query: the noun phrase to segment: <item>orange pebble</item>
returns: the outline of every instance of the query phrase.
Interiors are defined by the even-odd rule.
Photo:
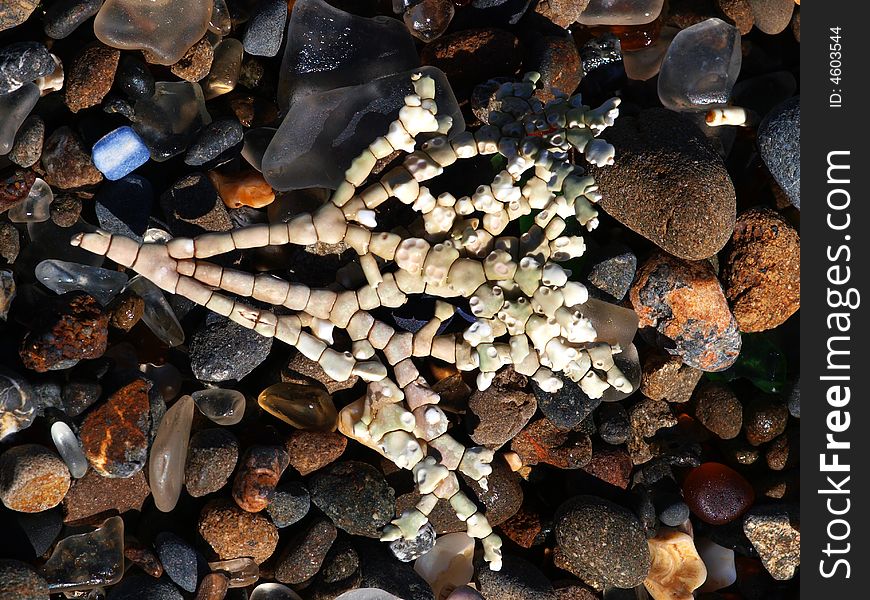
[[[262,208],[272,203],[275,199],[275,192],[259,172],[252,171],[231,175],[224,175],[212,170],[208,175],[224,203],[228,208],[238,208],[242,206],[248,206],[254,208]]]

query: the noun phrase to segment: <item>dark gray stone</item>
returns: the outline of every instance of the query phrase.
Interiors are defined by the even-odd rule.
[[[52,73],[56,66],[54,60],[48,50],[43,44],[33,41],[17,42],[0,49],[0,94],[5,94],[13,91],[25,84]]]
[[[174,582],[183,589],[189,592],[195,592],[197,585],[197,554],[194,548],[185,540],[170,532],[160,532],[155,539],[155,549],[166,574]]]
[[[306,516],[310,508],[310,496],[308,491],[302,483],[294,481],[279,485],[276,490],[268,507],[267,511],[273,522],[279,528],[287,527],[299,521]]]
[[[193,375],[202,382],[218,382],[241,379],[250,373],[266,359],[272,346],[272,338],[263,336],[253,330],[245,328],[221,316],[210,314],[203,325],[193,334],[190,345],[190,358]]]
[[[148,180],[136,174],[130,174],[116,181],[107,181],[100,188],[95,197],[94,207],[99,224],[101,228],[111,233],[127,236],[141,242],[146,231],[153,203],[153,188]]]
[[[199,166],[219,158],[223,154],[237,146],[242,142],[244,133],[241,124],[235,118],[223,118],[215,121],[203,128],[196,140],[192,143],[184,159],[185,163],[192,166]]]
[[[577,384],[567,378],[563,378],[563,387],[555,393],[544,392],[532,379],[531,386],[537,399],[539,410],[558,428],[565,431],[573,429],[577,426],[601,404],[601,399],[590,399]]]
[[[146,575],[133,575],[124,578],[118,585],[112,587],[108,595],[108,600],[184,600],[181,593],[167,578],[155,579]]]
[[[593,256],[594,263],[591,268],[587,279],[592,286],[605,294],[602,299],[609,300],[622,301],[628,292],[635,275],[637,266],[637,258],[629,248],[620,244],[604,249]]]
[[[258,3],[254,13],[249,21],[243,39],[244,50],[249,54],[257,56],[275,57],[279,52],[288,15],[288,6],[286,0],[263,0]]]
[[[484,598],[488,598],[503,600],[555,600],[556,596],[551,582],[537,567],[527,561],[517,557],[505,555],[503,559],[503,565],[500,571],[493,571],[481,562],[475,570],[479,589]]]
[[[770,112],[761,124],[758,130],[757,142],[761,156],[768,169],[794,206],[800,209],[800,97],[796,96],[781,104]]]
[[[122,54],[114,82],[115,87],[133,99],[149,98],[155,93],[155,80],[144,60],[134,54]]]
[[[59,0],[47,6],[43,21],[45,34],[54,39],[62,39],[66,37],[87,20],[97,14],[103,3],[103,0]]]
[[[332,464],[314,474],[308,483],[312,502],[334,522],[336,526],[351,534],[373,538],[379,538],[381,528],[394,518],[395,508],[395,492],[388,484],[382,473],[370,465],[355,460]]]

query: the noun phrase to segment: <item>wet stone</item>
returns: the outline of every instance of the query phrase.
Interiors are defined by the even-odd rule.
[[[289,435],[285,445],[288,453],[291,466],[304,476],[308,475],[322,468],[338,459],[343,453],[347,446],[347,438],[338,432],[328,432],[295,430]]]
[[[192,166],[199,166],[212,161],[218,160],[225,153],[239,145],[243,140],[243,128],[237,119],[226,118],[215,121],[203,128],[198,137],[191,145],[184,158],[185,163]]]
[[[273,554],[278,542],[278,530],[267,517],[260,514],[243,511],[229,499],[219,499],[210,502],[203,508],[199,518],[198,529],[200,534],[222,560],[246,557],[250,557],[258,564],[263,562]]]
[[[55,69],[55,62],[44,45],[34,41],[25,41],[11,44],[0,49],[0,95],[12,92],[26,84],[32,82],[38,78],[51,74]]]
[[[278,560],[275,572],[275,578],[282,583],[299,584],[313,577],[319,571],[325,557],[337,535],[337,529],[327,519],[321,519],[314,522],[301,532],[291,541]]]
[[[274,523],[279,528],[285,528],[301,520],[309,512],[311,500],[308,491],[302,483],[294,481],[278,485],[266,510]]]
[[[483,489],[480,483],[463,474],[462,478],[468,486],[475,494],[485,510],[488,520],[493,527],[499,525],[517,513],[523,502],[523,492],[518,474],[512,471],[504,460],[494,460],[492,464],[492,473],[487,476],[487,489]]]
[[[8,156],[11,161],[19,166],[27,168],[32,166],[38,162],[41,156],[43,147],[45,132],[45,124],[42,118],[37,115],[31,114],[24,121],[18,129],[13,146],[10,151]]]
[[[454,2],[447,0],[423,0],[419,2],[409,2],[403,13],[402,18],[411,34],[424,42],[429,42],[441,36],[447,29],[455,13]]]
[[[154,96],[137,100],[134,106],[135,116],[134,128],[149,149],[153,160],[160,162],[165,161],[185,151],[201,128],[211,120],[206,108],[202,90],[198,84],[186,81],[180,82],[156,82]]]
[[[337,413],[332,399],[324,389],[313,385],[294,384],[281,382],[271,385],[260,393],[258,400],[260,407],[273,416],[299,429],[314,431],[334,431],[336,425]]]
[[[163,575],[164,569],[157,556],[150,548],[143,545],[134,539],[129,537],[125,539],[124,554],[125,558],[137,566],[152,577],[159,578]]]
[[[538,401],[538,405],[541,411],[555,427],[566,431],[575,428],[601,404],[601,399],[590,399],[577,384],[563,377],[563,385],[560,389],[553,393],[543,391],[533,380],[531,386]]]
[[[68,425],[62,421],[56,421],[51,428],[51,437],[58,451],[68,468],[72,477],[78,479],[84,476],[88,468],[88,463],[85,457],[78,439]]]
[[[235,468],[238,458],[238,442],[233,434],[222,428],[203,429],[193,434],[189,443],[185,469],[185,483],[187,491],[192,497],[200,497],[218,490],[224,487]]]
[[[139,57],[133,54],[124,54],[121,58],[115,80],[116,89],[121,91],[133,100],[151,97],[155,91],[155,80],[146,63]]]
[[[206,389],[194,391],[191,395],[197,407],[202,414],[218,425],[231,426],[240,422],[245,413],[246,401],[244,394],[236,390],[219,388],[206,388]]]
[[[110,325],[125,332],[130,331],[140,320],[144,312],[144,300],[131,292],[124,292],[115,299],[109,307],[111,312]]]
[[[165,572],[171,580],[183,589],[189,592],[196,592],[197,580],[197,554],[194,548],[185,540],[170,532],[162,532],[157,535],[154,545]]]
[[[90,153],[86,150],[81,140],[73,130],[65,125],[54,131],[45,141],[42,157],[42,166],[45,172],[44,179],[53,187],[64,189],[71,189],[94,185],[102,181],[103,176],[93,164]]]
[[[8,508],[15,511],[31,513],[47,510],[60,504],[70,487],[70,474],[65,464],[58,456],[41,445],[33,444],[22,444],[6,450],[0,457],[0,501]]]
[[[90,469],[82,479],[75,481],[63,501],[66,522],[74,522],[88,520],[97,515],[112,511],[122,514],[128,511],[141,511],[146,500],[151,494],[143,472],[139,471],[130,477],[124,478],[108,478]]]
[[[249,512],[258,512],[267,508],[274,494],[278,482],[289,463],[289,457],[283,448],[276,446],[255,445],[248,448],[243,456],[234,481],[232,493],[234,499],[241,508]]]
[[[284,585],[277,583],[264,583],[257,586],[253,591],[249,600],[301,600],[300,596],[290,588]]]
[[[41,570],[48,583],[52,592],[86,590],[119,582],[124,572],[124,524],[121,517],[115,516],[107,520],[92,532],[70,536],[61,540],[57,545],[48,561]]]
[[[80,379],[76,379],[68,381],[63,387],[61,395],[63,411],[70,417],[76,417],[80,415],[97,401],[100,397],[102,393],[102,386],[96,381]]]
[[[243,41],[245,52],[251,55],[270,57],[276,56],[279,52],[288,15],[288,4],[283,0],[266,0],[257,4],[245,31]]]
[[[47,583],[42,576],[35,571],[29,564],[17,560],[7,559],[0,559],[0,593],[3,597],[12,600],[49,600],[49,592]],[[0,24],[3,24],[4,9],[0,8]]]
[[[118,50],[96,43],[85,48],[74,58],[65,75],[65,93],[64,100],[71,112],[75,113],[83,109],[99,104],[110,90],[112,86],[120,55]]]
[[[197,591],[196,600],[223,600],[227,594],[229,580],[226,575],[219,573],[209,573],[202,578]]]
[[[569,94],[574,92],[577,88],[583,75],[582,66],[578,50],[574,40],[569,36],[545,36],[535,41],[526,52],[523,69],[532,70],[541,74],[540,84],[541,88],[537,95],[545,102],[553,98],[551,88]]]
[[[313,475],[308,483],[312,502],[334,522],[336,526],[350,534],[374,538],[380,537],[379,530],[393,518],[395,509],[395,494],[380,472],[368,464],[354,461],[348,461],[333,464]]]

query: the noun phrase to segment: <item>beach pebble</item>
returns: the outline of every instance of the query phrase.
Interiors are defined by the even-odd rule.
[[[43,44],[33,41],[24,41],[11,44],[0,49],[0,95],[7,94],[16,90],[24,85],[44,76],[49,75],[55,70],[56,65],[52,56]],[[2,19],[2,12],[0,12],[0,19]]]
[[[200,497],[218,490],[225,486],[236,466],[238,459],[239,448],[238,441],[232,433],[222,428],[212,428],[198,431],[193,434],[189,443],[185,469],[185,485],[188,493],[194,497]]]
[[[183,596],[176,586],[167,579],[155,579],[149,576],[135,574],[124,578],[119,584],[112,587],[106,600],[183,600]]]
[[[648,440],[654,436],[659,430],[675,426],[678,422],[667,402],[643,398],[629,410],[630,432],[627,447],[634,464],[642,464],[652,459],[656,453],[653,447]]]
[[[563,386],[555,392],[547,392],[541,389],[536,382],[532,381],[531,388],[537,399],[539,408],[555,427],[567,431],[576,427],[601,404],[601,399],[592,399],[583,392],[579,385],[566,378],[562,378]]]
[[[175,236],[194,236],[208,232],[229,231],[232,227],[229,215],[219,195],[207,176],[201,173],[194,173],[177,180],[160,198],[160,205],[167,219],[167,225]]]
[[[581,14],[589,4],[590,0],[549,0],[546,2],[540,2],[535,5],[534,10],[537,13],[548,19],[558,26],[566,29],[578,20]]]
[[[41,162],[45,172],[44,179],[53,187],[64,189],[73,189],[93,185],[102,181],[103,176],[93,164],[90,153],[85,148],[77,134],[69,126],[62,126],[51,133],[44,144]]]
[[[793,205],[800,210],[800,96],[785,101],[770,112],[758,128],[757,142],[762,159],[778,184],[787,195]]]
[[[121,57],[115,79],[116,88],[124,93],[130,98],[134,100],[151,97],[155,91],[155,80],[148,66],[142,58],[133,54],[125,54]]]
[[[49,600],[49,595],[48,583],[28,564],[17,560],[7,559],[0,559],[0,594],[4,598],[10,600]],[[0,8],[0,23],[2,23],[3,12]]]
[[[582,468],[585,472],[609,484],[621,489],[628,489],[632,472],[634,467],[631,457],[626,449],[620,446],[600,445],[596,444],[593,448],[592,457]]]
[[[539,98],[543,101],[551,100],[554,96],[550,89],[555,89],[567,94],[572,94],[577,88],[583,75],[580,57],[577,46],[572,37],[568,36],[542,36],[528,44],[525,52],[524,63],[524,69],[537,72],[541,74]]]
[[[251,329],[247,329],[225,318],[210,313],[203,325],[192,335],[190,343],[190,355],[191,367],[194,377],[205,382],[219,382],[242,379],[266,359],[272,346],[272,338],[263,336]]]
[[[151,183],[145,178],[137,174],[129,174],[115,181],[107,182],[100,186],[94,199],[94,208],[100,227],[111,233],[123,235],[141,241],[148,226],[153,203],[153,189]]]
[[[529,424],[511,441],[511,450],[519,455],[523,464],[531,466],[540,463],[546,463],[562,469],[573,469],[580,468],[588,462],[591,456],[592,448],[589,436],[585,433],[567,432],[557,428],[548,418],[544,417]]]
[[[784,504],[753,507],[743,518],[743,530],[762,560],[764,566],[774,579],[781,581],[791,579],[800,564],[800,522],[799,509],[796,505]]]
[[[17,26],[25,22],[33,12],[39,4],[39,0],[10,0],[0,4],[0,32]]]
[[[198,82],[207,76],[211,68],[214,56],[214,49],[210,41],[204,38],[192,46],[181,59],[171,66],[170,70],[173,74],[181,79],[191,82]],[[146,53],[146,61],[149,57]]]
[[[150,490],[142,470],[129,477],[123,478],[108,478],[91,469],[80,479],[75,481],[63,501],[66,522],[73,522],[85,520],[102,513],[113,511],[122,514],[128,511],[141,511],[146,500],[150,495]]]
[[[69,489],[71,480],[68,468],[58,456],[43,446],[36,444],[22,444],[6,450],[0,457],[0,499],[7,508],[20,512],[35,513],[50,509],[60,504]]]
[[[648,542],[652,559],[649,575],[644,581],[644,586],[654,598],[693,599],[693,592],[703,584],[707,576],[707,570],[696,548],[693,537],[681,531],[671,531],[663,529]]]
[[[278,542],[278,530],[264,514],[250,513],[239,508],[231,499],[217,499],[211,501],[204,506],[199,517],[198,530],[200,534],[222,561],[242,557],[251,557],[258,564],[263,562],[274,553]]]
[[[333,464],[313,475],[308,483],[312,502],[330,518],[336,526],[350,534],[374,538],[380,537],[380,529],[393,518],[395,510],[395,494],[381,473],[373,467],[365,463],[354,461],[346,461]]]
[[[95,167],[110,181],[115,181],[123,178],[150,160],[150,153],[144,142],[131,126],[122,126],[110,132],[98,140],[92,148],[92,160]]]
[[[273,445],[255,445],[249,447],[243,455],[236,473],[232,490],[232,495],[237,504],[244,510],[251,512],[258,512],[266,508],[269,504],[279,480],[289,463],[288,455],[282,447]]]
[[[587,278],[588,282],[596,289],[605,294],[604,299],[609,300],[622,301],[628,292],[635,275],[637,267],[637,256],[626,246],[620,244],[605,248],[590,257],[594,262],[589,271]]]
[[[747,440],[754,446],[758,446],[774,439],[784,431],[788,421],[789,413],[786,404],[775,396],[760,396],[746,403],[744,407],[744,429]]]
[[[154,543],[155,549],[166,574],[174,582],[183,589],[189,592],[195,592],[197,583],[197,554],[194,548],[185,540],[170,532],[162,532],[157,535]]]
[[[640,390],[642,394],[652,399],[678,403],[687,402],[691,397],[694,390],[703,374],[701,370],[685,365],[679,357],[657,352],[649,353],[643,363],[643,372]]]
[[[202,129],[197,138],[188,149],[184,159],[185,163],[192,166],[199,166],[219,158],[224,153],[240,144],[243,140],[243,129],[238,120],[231,118],[225,118],[214,121]]]
[[[339,433],[335,432],[305,431],[297,429],[290,433],[285,443],[286,449],[289,455],[290,465],[298,471],[301,475],[306,476],[322,468],[338,459],[343,453],[347,446],[347,438]]]
[[[497,598],[501,600],[555,600],[556,596],[551,582],[536,566],[522,558],[506,555],[503,559],[502,568],[498,571],[491,570],[484,564],[479,564],[476,570],[476,577],[478,588],[484,598]]]
[[[706,462],[690,471],[683,482],[683,494],[686,502],[693,514],[704,522],[715,525],[722,525],[735,521],[752,505],[755,495],[752,487],[741,474],[725,465],[713,462]]]
[[[534,395],[527,391],[527,378],[518,374],[510,367],[497,373],[490,387],[483,391],[474,391],[468,401],[469,410],[477,417],[478,421],[469,435],[476,444],[496,448],[510,441],[529,421],[537,409],[538,404]]]
[[[283,0],[266,0],[258,3],[247,25],[243,38],[244,49],[247,54],[258,56],[273,57],[277,55],[280,49],[288,15],[288,4]]]
[[[8,156],[11,161],[20,166],[25,168],[30,167],[37,163],[41,156],[43,147],[45,132],[45,124],[43,120],[39,115],[32,114],[26,118],[19,128],[13,145]]]
[[[102,4],[102,0],[59,0],[47,6],[43,22],[43,28],[46,35],[57,40],[62,39],[68,36],[87,20],[98,12]]]
[[[755,26],[764,33],[771,35],[779,34],[787,28],[791,21],[792,15],[795,9],[795,4],[794,0],[746,0],[751,8]]]
[[[111,89],[120,57],[119,50],[96,43],[86,47],[77,54],[66,71],[65,80],[65,93],[64,100],[71,112],[75,113],[83,109],[99,104]]]
[[[300,584],[316,575],[320,568],[326,555],[336,538],[337,530],[328,519],[318,519],[293,538],[283,552],[276,563],[275,578],[282,583],[293,584]]]
[[[268,506],[267,511],[273,522],[279,528],[285,528],[301,520],[309,511],[311,502],[309,492],[301,482],[292,481],[285,483],[279,484],[274,493]]]
[[[709,382],[705,382],[696,389],[693,397],[694,401],[694,413],[699,422],[721,439],[733,439],[740,433],[743,423],[743,407],[732,390],[726,384]]]

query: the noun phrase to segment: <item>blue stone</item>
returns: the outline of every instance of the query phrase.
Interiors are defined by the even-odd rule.
[[[118,180],[129,174],[149,160],[150,152],[140,136],[129,126],[123,126],[107,134],[94,144],[92,152],[92,159],[95,166],[109,180]]]

